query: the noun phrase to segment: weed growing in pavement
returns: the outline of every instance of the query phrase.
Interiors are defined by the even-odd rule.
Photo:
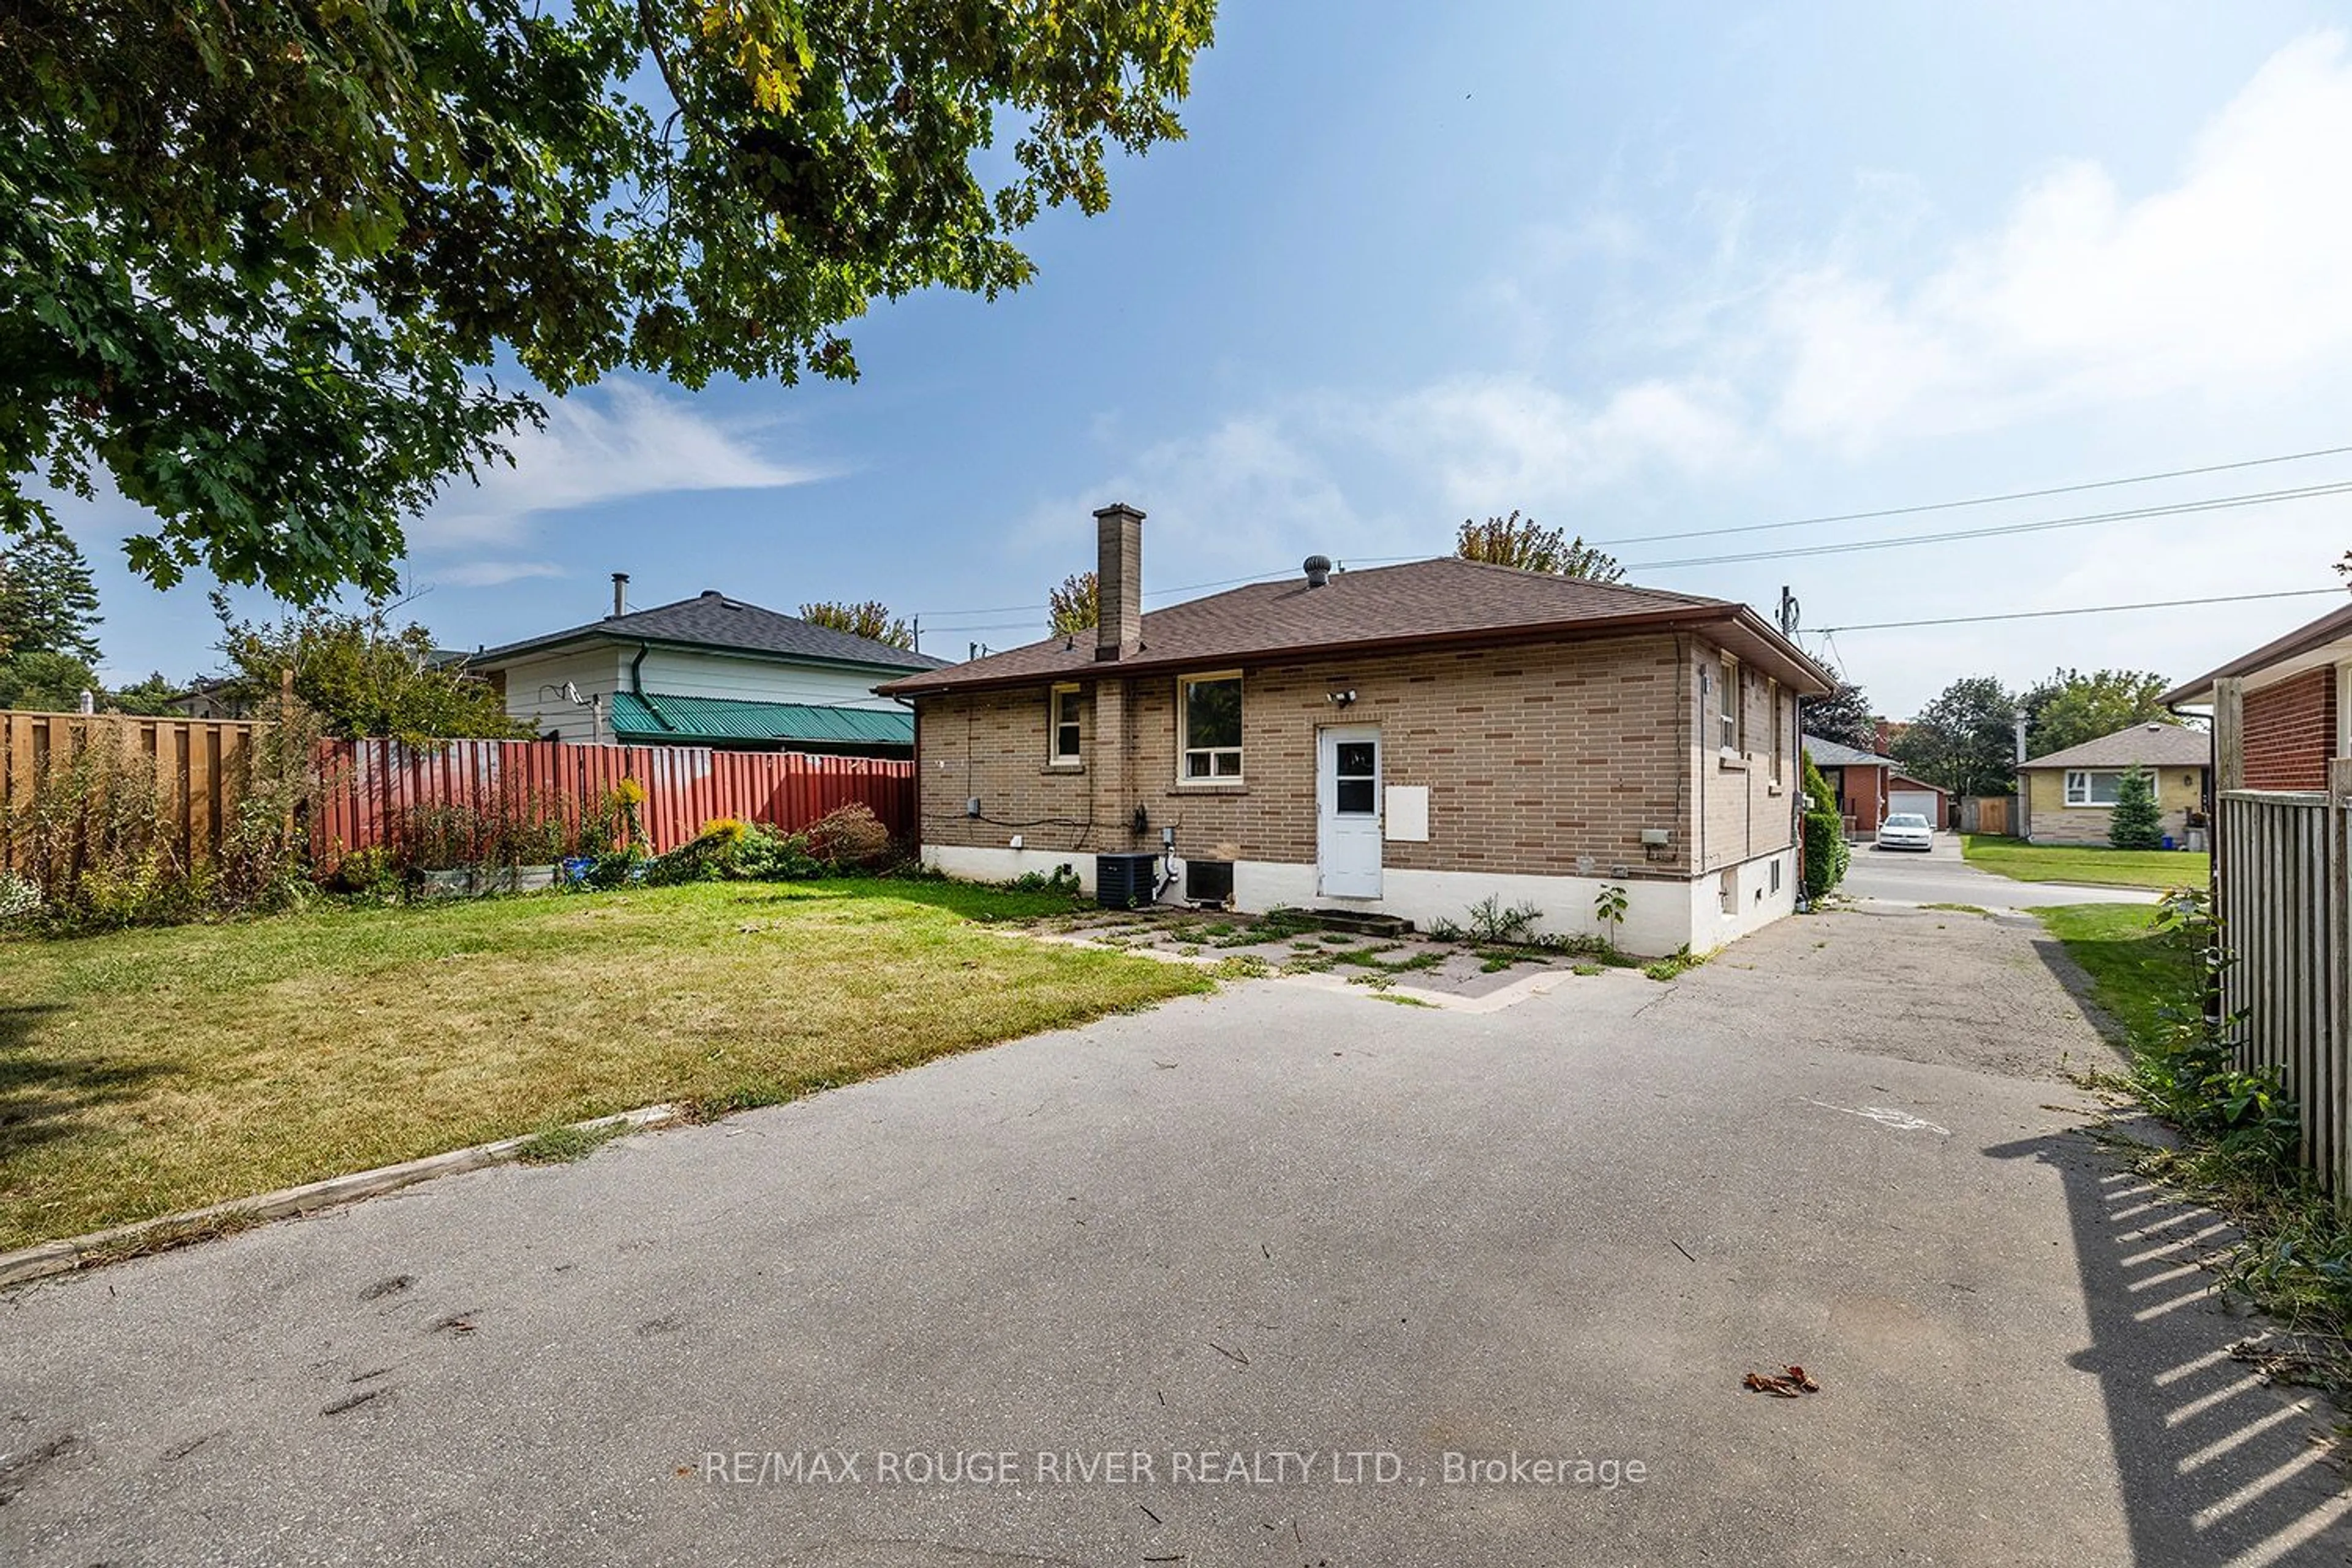
[[[1711,955],[1706,953],[1694,953],[1687,943],[1672,954],[1642,965],[1642,972],[1652,980],[1662,982],[1671,981],[1691,969],[1703,965]]]
[[[1535,925],[1542,919],[1543,911],[1532,904],[1521,902],[1504,907],[1496,895],[1489,895],[1468,909],[1468,931],[1477,941],[1490,944],[1525,944],[1533,937]]]
[[[626,1131],[625,1123],[610,1123],[593,1127],[564,1125],[550,1128],[527,1139],[515,1152],[516,1158],[524,1163],[545,1164],[577,1163]]]

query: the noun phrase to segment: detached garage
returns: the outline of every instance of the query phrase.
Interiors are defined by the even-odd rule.
[[[1932,826],[1941,829],[1948,826],[1947,792],[1899,772],[1895,759],[1807,734],[1802,742],[1836,797],[1836,805],[1848,837],[1859,841],[1875,840],[1880,825],[1893,813],[1915,813],[1926,816]]]
[[[1946,792],[1933,785],[1900,773],[1890,773],[1887,797],[1889,813],[1914,813],[1926,816],[1931,826],[1940,829],[1949,826],[1948,817],[1948,799]]]

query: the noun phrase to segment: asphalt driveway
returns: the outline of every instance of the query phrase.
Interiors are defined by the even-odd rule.
[[[12,1294],[0,1302],[0,1556],[12,1563],[666,1563],[853,1564],[2196,1563],[2345,1561],[2340,1481],[2307,1438],[2333,1417],[2260,1382],[2227,1351],[2252,1326],[2218,1310],[2194,1265],[2216,1227],[2127,1176],[2077,1131],[2087,1100],[2063,1073],[2105,1052],[2025,922],[1880,907],[1784,921],[1667,986],[1613,971],[1495,1014],[1442,1013],[1274,980],[983,1052],[719,1124],[626,1140],[571,1168],[499,1170]],[[1801,1363],[1822,1392],[1785,1400],[1741,1390],[1743,1373]]]
[[[2162,895],[2145,889],[2022,881],[1978,869],[1963,860],[1959,835],[1937,832],[1932,851],[1885,850],[1869,844],[1854,845],[1850,868],[1838,890],[1847,897],[1912,904],[1964,903],[1990,909],[2021,910],[2093,902],[2156,903]]]

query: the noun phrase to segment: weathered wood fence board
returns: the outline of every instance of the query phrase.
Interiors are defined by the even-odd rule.
[[[791,753],[740,752],[687,747],[593,745],[554,742],[451,741],[416,748],[384,739],[324,742],[320,752],[320,794],[310,816],[314,857],[330,864],[353,850],[388,845],[419,806],[457,806],[478,812],[538,810],[576,830],[625,779],[635,780],[646,792],[639,814],[650,851],[660,854],[689,840],[714,818],[733,817],[795,832],[843,805],[863,801],[897,837],[908,836],[914,825],[914,767],[910,762]]]
[[[2305,1162],[2338,1195],[2352,1194],[2352,761],[2332,762],[2328,794],[2224,790],[2218,794],[2216,887],[2222,942],[2234,959],[2222,974],[2222,1002],[2226,1014],[2245,1014],[2244,1032],[2252,1065],[2277,1067],[2301,1105]]]
[[[1958,826],[1962,832],[1998,836],[2012,835],[2011,796],[1968,796],[1958,800]]]
[[[152,766],[163,816],[184,858],[194,861],[216,857],[236,795],[243,754],[257,726],[252,721],[0,711],[0,865],[22,868],[26,825],[47,773],[93,745],[114,746],[143,766]]]

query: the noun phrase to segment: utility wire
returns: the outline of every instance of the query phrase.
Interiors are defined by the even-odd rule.
[[[1748,525],[1597,540],[1591,542],[1603,547],[1773,531],[1912,515],[2061,495],[2299,461],[2352,453],[2352,445],[2088,482],[1962,500]]]
[[[1627,572],[1648,572],[1768,560],[1837,554],[2085,527],[2115,521],[2177,516],[2352,493],[2352,479],[2284,490],[2257,493],[1979,528],[1708,556],[1624,563]]]
[[[1855,624],[1806,629],[1825,637],[1836,633],[1954,625],[2217,605],[2284,598],[2344,595],[2343,588],[2318,588],[2130,604]]]
[[[2175,515],[2352,492],[2352,480],[2307,487],[1976,530],[1907,535],[1891,539],[1626,564],[1627,571],[1654,571],[1816,554],[1826,554],[2093,525],[2103,522]],[[2106,489],[2352,454],[2352,445],[1962,500],[1756,524],[1593,540],[1594,546],[1612,546],[1733,535],[1916,515]],[[1043,601],[1027,605],[920,612],[921,619],[938,622],[940,630],[1016,629],[1016,623],[977,627],[949,625],[957,617],[1046,611]],[[1147,598],[1254,584],[1288,575],[1286,568],[1249,575],[1145,590]],[[1429,558],[1426,553],[1354,559],[1365,565],[1388,564]]]

